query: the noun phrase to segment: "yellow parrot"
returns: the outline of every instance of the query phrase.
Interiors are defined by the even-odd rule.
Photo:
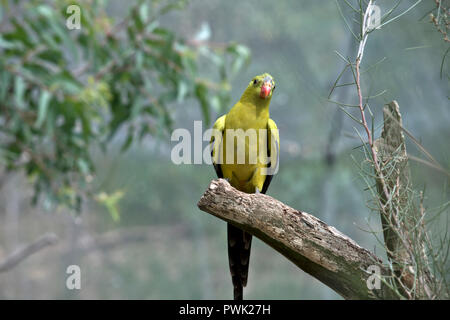
[[[211,138],[212,160],[216,172],[219,178],[227,179],[232,186],[241,191],[248,193],[265,193],[272,179],[278,168],[279,150],[279,136],[276,124],[269,116],[269,106],[275,87],[275,81],[269,73],[264,74],[253,77],[240,99],[228,113],[217,119],[213,127],[213,134]],[[227,229],[229,266],[234,290],[234,300],[243,300],[243,288],[247,284],[252,235],[228,223]]]

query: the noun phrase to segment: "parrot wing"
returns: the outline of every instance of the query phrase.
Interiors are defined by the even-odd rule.
[[[275,122],[271,119],[268,120],[267,131],[268,135],[267,144],[268,142],[267,149],[267,155],[271,161],[268,163],[268,167],[272,169],[268,172],[276,172],[278,168],[279,162],[279,143],[280,141],[278,129]],[[269,186],[273,176],[273,174],[268,174],[265,179],[261,193],[265,194]]]
[[[221,145],[225,128],[225,124],[226,114],[217,119],[213,126],[213,130],[210,141],[211,154],[212,162],[218,178],[223,178],[222,169],[220,165],[221,161],[220,162],[221,150]]]

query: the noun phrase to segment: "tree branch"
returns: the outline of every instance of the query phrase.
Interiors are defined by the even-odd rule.
[[[25,259],[35,253],[48,246],[56,243],[58,239],[56,235],[52,233],[47,233],[42,236],[35,241],[22,248],[20,248],[15,251],[3,261],[0,262],[0,272],[6,272],[12,269]]]
[[[372,274],[366,270],[373,265],[379,268],[381,275],[388,274],[388,270],[383,267],[381,259],[359,245],[333,227],[326,224],[317,218],[307,213],[294,209],[271,197],[263,194],[249,194],[238,191],[234,188],[224,179],[212,180],[209,187],[203,195],[198,204],[199,208],[254,235],[278,251],[304,271],[316,278],[342,296],[347,299],[367,299],[394,298],[393,294],[387,286],[381,285],[380,289],[368,290],[367,280]]]

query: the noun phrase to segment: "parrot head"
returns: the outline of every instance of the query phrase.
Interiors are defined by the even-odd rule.
[[[261,99],[271,99],[273,91],[275,90],[275,82],[273,78],[270,74],[266,73],[262,74],[254,77],[250,82],[246,90],[250,94],[257,96]]]

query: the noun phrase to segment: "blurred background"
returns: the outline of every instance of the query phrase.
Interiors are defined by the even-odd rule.
[[[272,181],[268,194],[297,209],[311,213],[351,237],[362,246],[385,258],[384,249],[376,239],[381,236],[380,217],[366,206],[370,196],[357,164],[364,158],[356,129],[363,132],[332,100],[355,105],[357,98],[354,86],[339,87],[329,94],[345,63],[337,53],[354,60],[358,46],[342,17],[346,16],[350,28],[357,30],[353,12],[344,1],[283,0],[179,1],[14,1],[2,0],[0,4],[0,262],[44,235],[55,234],[58,240],[0,274],[0,299],[230,299],[233,295],[226,248],[226,223],[199,210],[196,204],[215,175],[212,166],[205,164],[173,164],[170,151],[179,141],[171,141],[171,131],[183,127],[193,133],[194,121],[202,121],[204,131],[236,102],[253,76],[268,71],[278,84],[269,109],[280,130],[281,142],[280,171]],[[369,35],[364,55],[362,81],[364,96],[376,96],[370,100],[375,137],[380,136],[383,105],[395,99],[399,103],[404,125],[444,168],[450,168],[450,124],[448,40],[429,18],[436,8],[435,0],[423,0],[409,12]],[[246,299],[341,299],[338,295],[259,240],[254,238],[248,284],[244,292]],[[422,162],[410,161],[414,187],[425,192],[424,205],[430,213],[444,212],[433,227],[436,234],[448,227],[448,176]],[[81,8],[81,29],[70,30],[66,27],[67,7],[73,3]],[[68,290],[66,267],[77,264],[81,270],[81,290]],[[391,17],[401,14],[416,1],[402,1]],[[409,140],[407,148],[411,155],[424,158],[417,146]],[[377,1],[383,15],[396,3],[390,1]],[[340,83],[352,82],[351,73],[344,73]]]

